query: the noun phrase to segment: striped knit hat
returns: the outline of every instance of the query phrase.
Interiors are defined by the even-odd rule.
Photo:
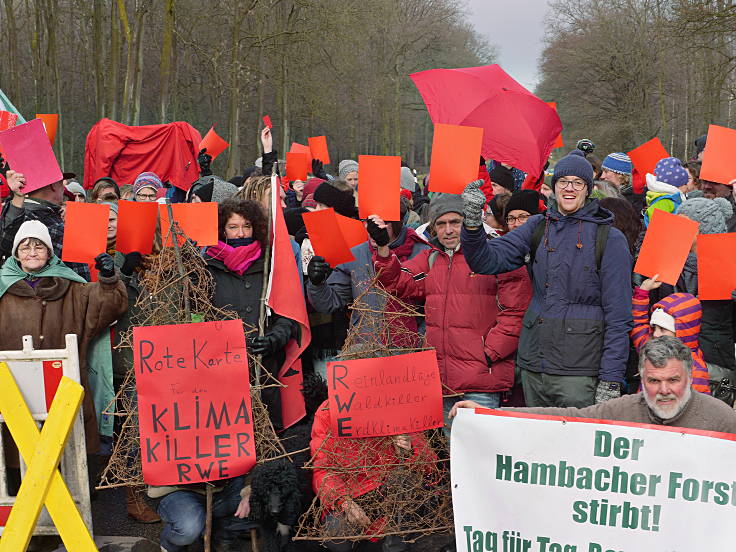
[[[630,158],[627,154],[620,152],[610,154],[606,157],[601,165],[602,169],[624,175],[632,175],[633,166]]]

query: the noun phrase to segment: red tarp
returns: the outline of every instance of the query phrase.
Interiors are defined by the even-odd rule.
[[[102,119],[94,125],[87,136],[85,152],[84,177],[84,187],[89,190],[97,179],[108,176],[114,178],[119,185],[131,184],[141,172],[152,171],[162,179],[186,191],[199,177],[199,167],[197,161],[198,146],[202,139],[200,133],[186,122],[176,122],[165,124],[141,126],[127,126],[108,119]]]

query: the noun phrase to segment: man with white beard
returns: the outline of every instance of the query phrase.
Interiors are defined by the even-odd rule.
[[[692,351],[678,339],[669,335],[651,339],[640,350],[639,369],[643,391],[583,408],[561,408],[551,407],[529,408],[510,408],[506,410],[538,414],[632,422],[731,433],[736,433],[736,412],[723,402],[708,395],[691,391]],[[472,401],[459,401],[451,412],[449,417],[454,417],[458,408],[481,408]]]

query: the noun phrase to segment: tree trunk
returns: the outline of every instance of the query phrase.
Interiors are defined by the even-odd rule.
[[[105,99],[105,83],[104,79],[105,75],[104,66],[104,42],[102,32],[102,14],[103,4],[101,0],[93,2],[92,11],[92,53],[94,70],[95,100],[96,115],[97,119],[104,117],[106,112]]]
[[[229,122],[230,144],[226,174],[229,175],[241,174],[240,159],[239,121],[240,93],[240,50],[239,43],[240,27],[242,20],[241,15],[241,0],[235,0],[233,23],[231,30],[231,36],[230,45],[231,49],[230,70]]]
[[[6,28],[5,36],[7,40],[6,52],[6,56],[8,64],[8,79],[9,85],[6,89],[12,102],[17,102],[20,100],[20,82],[18,70],[19,61],[18,58],[18,44],[16,37],[18,36],[13,5],[13,0],[5,0]]]
[[[115,2],[111,3],[110,20],[110,45],[109,68],[108,72],[109,76],[109,80],[107,84],[107,101],[108,111],[107,116],[113,120],[117,120],[118,114],[118,91],[121,53],[120,32],[120,20],[116,14],[116,7]]]
[[[161,89],[160,94],[160,123],[168,122],[167,115],[167,109],[169,101],[172,49],[174,26],[174,0],[166,0],[164,6],[164,23],[162,49],[161,53],[160,74]]]
[[[117,0],[118,10],[119,17],[126,43],[127,51],[126,70],[123,87],[121,121],[124,124],[130,124],[131,108],[131,103],[133,96],[135,54],[132,34],[128,19],[124,0]]]

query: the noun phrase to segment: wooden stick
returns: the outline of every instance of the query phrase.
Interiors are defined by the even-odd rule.
[[[204,552],[211,552],[212,517],[213,513],[213,486],[207,482],[206,487],[206,516],[205,521],[204,544]]]

